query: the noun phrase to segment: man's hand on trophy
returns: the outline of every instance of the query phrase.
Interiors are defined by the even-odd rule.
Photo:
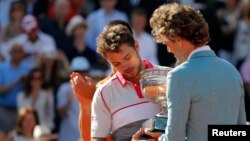
[[[151,137],[157,141],[159,137],[164,133],[160,132],[152,132],[149,130],[145,130],[145,132],[144,130],[145,134]]]
[[[84,102],[84,99],[89,99],[91,100],[94,94],[96,87],[95,83],[91,78],[87,76],[83,77],[78,73],[77,72],[73,72],[70,76],[70,80],[71,86],[79,102],[82,103]]]
[[[140,128],[133,136],[131,141],[157,141],[158,138],[154,138],[154,137],[147,134],[146,132],[148,132],[148,131],[142,128]]]

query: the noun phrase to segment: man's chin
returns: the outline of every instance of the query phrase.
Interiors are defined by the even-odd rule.
[[[128,80],[130,80],[134,78],[133,76],[129,75],[125,75],[124,77]]]
[[[138,77],[139,74],[140,76],[140,71],[134,69],[132,72],[128,73],[124,73],[123,76],[128,80],[133,80],[137,77]]]
[[[125,74],[124,77],[128,80],[133,80],[136,76],[137,75],[131,74]]]

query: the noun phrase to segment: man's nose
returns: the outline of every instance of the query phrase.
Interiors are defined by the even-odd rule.
[[[123,65],[123,69],[125,70],[129,68],[129,65],[126,61]]]

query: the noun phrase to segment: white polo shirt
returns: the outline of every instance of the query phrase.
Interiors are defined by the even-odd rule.
[[[141,92],[139,83],[138,85],[125,79],[121,74],[122,73],[117,72],[117,73],[103,84],[98,87],[94,95],[92,103],[91,126],[91,137],[109,137],[110,133],[115,131],[120,128],[128,124],[138,121],[151,118],[160,112],[160,106],[151,102],[146,98],[144,98]],[[145,60],[146,68],[152,68],[153,66],[152,64]]]

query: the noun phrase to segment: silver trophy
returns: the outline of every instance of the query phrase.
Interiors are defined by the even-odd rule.
[[[147,69],[141,72],[141,76],[140,85],[143,95],[150,100],[155,103],[160,105],[161,107],[161,112],[156,115],[153,117],[147,120],[143,123],[143,128],[145,128],[153,132],[165,132],[165,128],[167,123],[167,104],[166,89],[167,83],[166,85],[167,77],[168,72],[173,68],[167,67],[160,67],[162,68],[157,68]]]

